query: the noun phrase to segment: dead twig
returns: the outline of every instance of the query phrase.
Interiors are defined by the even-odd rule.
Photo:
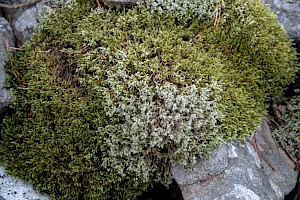
[[[34,51],[32,56],[31,57],[31,61],[38,60],[39,58],[39,50],[37,47]]]
[[[8,4],[0,3],[0,7],[5,8],[14,9],[24,7],[26,7],[36,3],[41,0],[30,0],[28,1],[23,3],[17,4],[10,4],[12,5]]]
[[[203,31],[202,31],[199,33],[194,37],[189,41],[192,42],[193,42],[206,32],[206,30],[205,30]]]
[[[214,25],[214,27],[212,31],[215,31],[218,27],[220,23],[221,19],[221,8],[219,0],[216,0],[215,16]],[[190,42],[194,42],[197,39],[203,34],[207,31],[205,30],[199,33],[194,37],[190,40]]]
[[[17,89],[24,90],[30,90],[30,88],[18,87],[17,88]]]
[[[15,89],[30,91],[28,90],[38,92],[40,93],[47,92],[44,90],[32,88],[27,88],[26,86],[24,87],[18,87]]]
[[[215,30],[217,29],[221,19],[221,8],[219,0],[216,0],[216,5],[215,14],[214,29]]]
[[[13,50],[23,51],[25,49],[20,48],[12,47],[9,48]]]
[[[11,71],[14,76],[19,82],[23,82],[22,77],[22,75],[14,68],[13,67]]]
[[[109,8],[111,7],[103,0],[102,0],[103,4]]]
[[[99,9],[102,10],[103,10],[103,8],[99,2],[99,0],[96,0],[96,3]]]

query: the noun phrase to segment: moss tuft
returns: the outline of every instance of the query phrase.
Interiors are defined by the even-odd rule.
[[[177,162],[186,167],[192,166],[198,157],[205,157],[219,144],[232,140],[243,140],[254,132],[265,112],[266,102],[279,97],[286,86],[292,81],[296,67],[296,53],[283,30],[269,10],[256,0],[252,1],[240,0],[227,0],[220,3],[221,13],[220,19],[214,20],[215,2],[204,6],[199,1],[178,1],[187,6],[175,11],[171,5],[160,9],[140,5],[130,10],[121,12],[94,9],[89,3],[70,3],[59,7],[44,20],[33,40],[24,46],[24,51],[13,53],[6,69],[11,75],[10,86],[15,98],[14,104],[15,114],[5,118],[1,129],[0,160],[9,172],[16,176],[29,181],[41,190],[47,192],[55,199],[135,199],[155,181],[167,184],[170,180],[170,164]],[[200,13],[195,17],[195,12]]]

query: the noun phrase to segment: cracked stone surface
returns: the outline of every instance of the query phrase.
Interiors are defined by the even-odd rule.
[[[13,31],[9,23],[2,17],[0,17],[0,114],[3,109],[4,108],[8,106],[12,103],[12,99],[11,94],[5,87],[5,80],[7,76],[4,66],[6,61],[8,60],[8,55],[7,46],[14,46],[15,42]]]
[[[266,121],[263,121],[260,128],[255,135],[257,146],[253,145],[254,136],[244,144],[233,142],[220,146],[208,160],[201,160],[196,164],[191,172],[187,172],[177,166],[172,166],[172,173],[182,192],[182,195],[185,200],[282,200],[295,186],[298,173],[294,170],[295,166],[282,149],[276,146],[275,142],[271,136],[271,132]],[[210,163],[210,168],[204,167]]]

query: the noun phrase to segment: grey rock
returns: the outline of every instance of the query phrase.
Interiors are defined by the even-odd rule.
[[[27,182],[21,181],[7,174],[4,169],[0,166],[0,200],[4,199],[5,200],[48,200],[50,199],[48,195],[43,195],[41,194],[37,191]]]
[[[41,0],[34,4],[28,6],[15,9],[7,8],[4,9],[6,19],[8,19],[14,30],[17,39],[18,45],[20,45],[24,43],[29,40],[30,40],[30,35],[36,31],[37,29],[38,24],[43,18],[47,13],[50,8],[56,6],[56,5],[66,1],[68,0],[61,0],[57,1],[53,0]],[[25,0],[11,0],[9,4],[18,4],[23,3],[28,1]]]
[[[194,168],[198,170],[189,171],[185,171],[180,165],[176,164],[172,166],[171,171],[178,184],[183,185],[192,184],[196,183],[200,180],[204,180],[212,176],[215,176],[220,174],[227,168],[228,164],[228,149],[227,145],[222,145],[207,159],[202,159],[198,160],[194,167]]]
[[[28,8],[17,17],[14,23],[14,27],[16,32],[16,37],[23,43],[28,40],[29,40],[30,36],[31,33],[34,32],[38,24],[36,17],[37,9],[34,5],[34,7]]]
[[[194,167],[192,172],[185,172],[184,170],[172,169],[172,173],[182,192],[182,195],[185,200],[235,200],[239,199],[246,200],[282,200],[294,187],[296,183],[298,173],[294,170],[295,166],[293,163],[281,148],[277,147],[271,135],[271,132],[266,121],[263,121],[260,128],[251,139],[244,144],[233,142],[220,146],[211,157],[206,160],[200,160]],[[211,161],[211,167],[203,167]],[[215,174],[211,172],[214,167],[216,167]],[[227,154],[223,151],[227,148]],[[256,145],[252,142],[256,140]],[[226,159],[229,163],[226,165]],[[222,156],[222,160],[218,159]]]
[[[270,7],[272,11],[276,13],[278,17],[278,22],[282,24],[283,26],[287,31],[291,38],[300,41],[300,1],[298,0],[262,0],[262,2],[266,4]]]
[[[2,109],[8,106],[12,103],[12,97],[10,93],[5,87],[5,80],[7,75],[6,75],[4,66],[6,61],[8,60],[8,50],[9,46],[13,48],[15,44],[15,40],[14,36],[13,31],[9,23],[2,17],[0,17],[0,113]]]

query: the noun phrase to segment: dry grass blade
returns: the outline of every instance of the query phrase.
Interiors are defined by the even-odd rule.
[[[197,39],[203,34],[207,31],[204,31],[206,30],[202,31],[199,33],[194,37],[189,41],[192,42],[193,42]]]
[[[217,29],[221,19],[221,8],[219,0],[216,0],[216,5],[215,14],[214,29],[215,30]]]
[[[14,68],[13,67],[11,71],[14,76],[18,81],[19,82],[23,82],[21,74]]]
[[[24,49],[15,47],[10,47],[10,49],[20,51],[24,51]]]
[[[30,90],[30,88],[21,87],[17,87],[17,89],[24,90]]]
[[[217,29],[220,23],[221,19],[221,8],[219,0],[216,0],[216,4],[215,15],[214,27],[213,31]],[[206,32],[205,30],[199,33],[194,37],[190,40],[190,42],[194,42],[197,39],[203,34]]]

